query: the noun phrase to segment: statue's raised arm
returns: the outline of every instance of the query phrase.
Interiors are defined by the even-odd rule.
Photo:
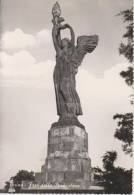
[[[62,48],[62,43],[60,31],[65,29],[69,29],[70,31],[71,40],[70,41],[71,46],[73,49],[74,51],[75,43],[75,36],[74,32],[72,28],[69,24],[61,24],[64,20],[65,19],[60,16],[61,14],[61,12],[59,4],[56,2],[53,7],[52,12],[53,17],[52,22],[53,24],[52,35],[55,49],[57,53],[58,54]]]
[[[59,53],[61,49],[60,44],[61,44],[60,41],[60,37],[59,39],[60,35],[60,31],[58,26],[56,25],[54,25],[52,31],[52,36],[55,49],[57,54]]]

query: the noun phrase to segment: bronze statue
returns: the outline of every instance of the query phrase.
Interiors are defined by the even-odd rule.
[[[58,5],[57,1],[52,10],[53,18],[52,22],[53,22],[52,36],[53,38],[54,45],[56,52],[56,66],[55,66],[53,78],[54,78],[54,82],[56,98],[57,108],[57,114],[60,116],[59,121],[70,121],[78,121],[77,118],[78,115],[82,115],[82,110],[81,106],[80,99],[77,93],[76,88],[75,76],[78,71],[78,67],[80,66],[85,55],[85,54],[89,53],[93,51],[97,45],[98,41],[98,37],[97,35],[89,36],[79,36],[77,39],[77,44],[75,47],[75,36],[74,32],[72,28],[69,24],[63,24],[64,18],[61,17],[61,12],[59,4]],[[70,31],[71,39],[66,38],[62,39],[61,38],[61,30],[65,30],[63,29],[69,29]]]

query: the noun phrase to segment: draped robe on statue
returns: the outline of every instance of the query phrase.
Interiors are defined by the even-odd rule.
[[[82,115],[82,111],[79,97],[76,91],[75,82],[75,75],[77,70],[71,61],[71,56],[66,56],[62,50],[59,55],[56,56],[56,64],[54,72],[54,78],[55,90],[57,106],[57,114],[60,115],[65,115],[67,116],[68,114],[77,115]]]

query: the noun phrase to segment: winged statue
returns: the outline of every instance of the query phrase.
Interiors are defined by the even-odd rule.
[[[81,106],[80,99],[76,90],[76,84],[75,77],[78,71],[78,68],[81,64],[84,57],[87,53],[91,53],[96,47],[98,43],[98,37],[97,35],[89,36],[84,35],[77,38],[77,43],[75,46],[75,36],[74,32],[72,28],[69,24],[65,23],[63,24],[64,20],[65,19],[60,16],[61,12],[59,4],[56,1],[56,3],[53,7],[52,11],[53,17],[52,21],[53,25],[52,32],[53,41],[56,52],[56,63],[53,76],[55,89],[56,99],[57,109],[57,113],[60,117],[60,121],[64,120],[77,119],[77,115],[82,115],[82,110]],[[70,31],[70,39],[68,38],[61,38],[61,31],[67,29]]]

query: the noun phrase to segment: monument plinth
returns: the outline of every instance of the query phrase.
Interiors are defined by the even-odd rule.
[[[91,174],[91,161],[88,155],[88,135],[84,128],[75,125],[61,126],[57,126],[57,127],[52,125],[52,127],[48,132],[48,146],[47,157],[45,163],[42,167],[42,169],[41,173],[36,175],[36,181],[41,184],[47,183],[50,184],[54,185],[58,184],[65,185],[77,185],[81,188],[87,188],[90,186]]]
[[[36,181],[41,184],[45,183],[54,184],[62,184],[66,185],[75,184],[83,188],[88,188],[90,184],[91,170],[91,161],[88,155],[88,135],[85,129],[84,125],[81,124],[78,119],[78,115],[82,115],[82,110],[80,100],[76,90],[76,85],[75,76],[78,72],[78,68],[81,64],[84,57],[87,53],[91,53],[95,48],[98,42],[98,35],[88,36],[81,36],[77,38],[77,44],[75,47],[75,36],[74,32],[72,28],[69,24],[62,24],[65,19],[60,16],[61,12],[60,7],[57,2],[52,9],[53,21],[52,19],[53,26],[52,33],[53,41],[56,52],[56,63],[53,76],[54,82],[57,109],[57,113],[59,116],[59,121],[52,124],[51,128],[48,132],[48,148],[46,160],[45,164],[42,167],[41,173],[36,174]],[[61,31],[66,29],[70,30],[71,39],[65,38],[61,40]]]
[[[70,185],[71,184],[76,184],[81,185],[86,184],[87,180],[89,183],[90,179],[91,165],[90,160],[88,156],[88,136],[85,130],[79,127],[75,126],[67,126],[65,127],[53,128],[49,130],[48,139],[48,152],[46,162],[46,181],[49,183],[53,183],[53,184],[57,183]]]

